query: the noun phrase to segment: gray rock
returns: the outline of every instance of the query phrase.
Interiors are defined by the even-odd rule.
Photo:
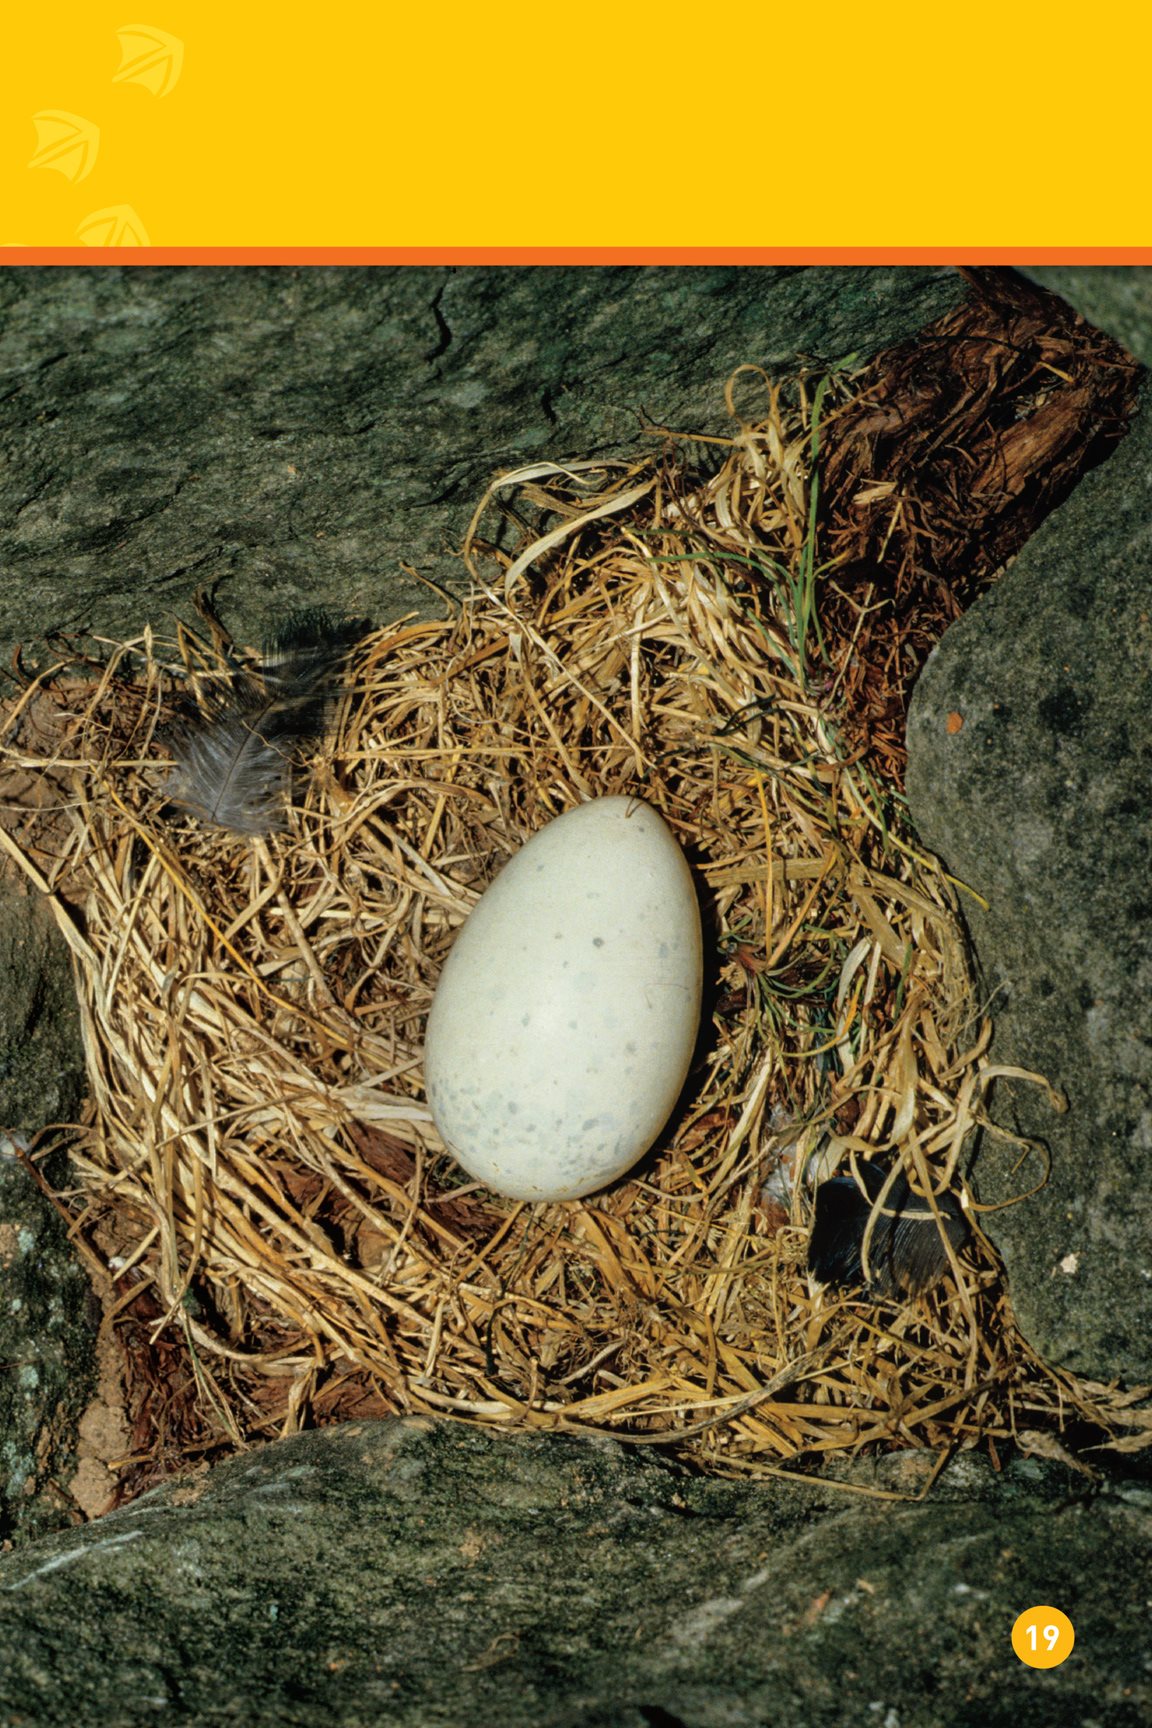
[[[66,949],[41,902],[9,884],[0,883],[0,1540],[15,1541],[66,1524],[76,1513],[63,1488],[75,1467],[78,1423],[95,1379],[95,1339],[98,1319],[87,1282],[62,1220],[12,1152],[48,1122],[73,1120],[80,1103],[83,1073],[76,1001]],[[65,1175],[62,1157],[51,1160],[54,1178]]]
[[[440,607],[438,596],[400,566],[447,586],[463,580],[458,549],[475,503],[495,471],[534,458],[585,457],[635,445],[644,415],[686,431],[724,424],[723,387],[732,368],[747,360],[790,371],[801,352],[831,360],[871,353],[913,332],[963,298],[964,282],[953,270],[852,268],[109,269],[0,270],[0,658],[54,630],[135,635],[147,621],[169,632],[197,586],[221,580],[225,618],[244,640],[256,640],[285,609],[326,600],[383,618]]]
[[[1152,268],[1145,266],[1065,266],[1028,267],[1022,272],[1068,302],[1090,322],[1119,339],[1132,354],[1146,365],[1152,365]]]
[[[41,899],[0,874],[0,1128],[30,1136],[48,1122],[73,1120],[83,1093],[84,1067],[75,990],[67,947]]]
[[[949,630],[921,673],[908,718],[908,794],[917,829],[950,868],[991,902],[987,913],[965,901],[996,1024],[994,1059],[1041,1070],[1068,1094],[1068,1115],[1055,1118],[1037,1089],[1011,1082],[998,1093],[996,1115],[1050,1145],[1052,1177],[1042,1192],[1023,1204],[987,1215],[986,1226],[1005,1256],[1014,1305],[1029,1339],[1046,1358],[1092,1376],[1146,1382],[1152,1368],[1152,1233],[1147,1180],[1152,1161],[1152,924],[1152,731],[1148,703],[1152,653],[1152,404],[1146,393],[1139,418],[1117,450],[1034,535],[1002,580]],[[1036,1157],[1014,1172],[1015,1151],[986,1138],[974,1166],[981,1198],[998,1202],[1030,1185],[1040,1173]]]
[[[95,1383],[95,1340],[99,1316],[86,1277],[69,1242],[63,1222],[26,1171],[0,1143],[0,1542],[9,1545],[67,1525],[79,1516],[66,1488],[76,1468],[78,1426]]]
[[[942,1728],[976,1721],[994,1728],[1137,1728],[1152,1707],[1147,1618],[1152,1490],[1139,1482],[1098,1489],[1058,1464],[1018,1463],[999,1475],[972,1454],[956,1459],[926,1502],[879,1499],[822,1485],[704,1482],[621,1445],[556,1436],[508,1438],[417,1418],[310,1433],[220,1465],[206,1477],[171,1482],[84,1530],[55,1535],[0,1561],[0,1720],[28,1728],[136,1728],[149,1721],[340,1728],[507,1724],[509,1728],[755,1728],[780,1721],[792,1728]],[[1077,1629],[1073,1658],[1046,1673],[1022,1665],[1009,1646],[1016,1615],[1036,1604],[1063,1606]],[[915,1494],[932,1460],[909,1454],[849,1471],[859,1487]]]

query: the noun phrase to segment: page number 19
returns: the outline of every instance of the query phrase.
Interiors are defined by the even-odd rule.
[[[1075,1634],[1072,1622],[1062,1611],[1047,1605],[1038,1605],[1025,1610],[1015,1621],[1011,1635],[1014,1652],[1023,1663],[1035,1668],[1049,1668],[1057,1666],[1067,1659],[1074,1645]]]

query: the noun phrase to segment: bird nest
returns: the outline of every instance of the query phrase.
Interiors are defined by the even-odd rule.
[[[251,838],[218,831],[172,809],[163,732],[177,698],[224,666],[218,634],[108,644],[87,668],[58,667],[29,686],[8,717],[7,757],[59,789],[7,844],[52,902],[76,963],[90,1091],[65,1200],[75,1235],[106,1273],[110,1309],[135,1369],[136,1472],[318,1422],[417,1410],[510,1429],[596,1433],[671,1448],[705,1471],[752,1476],[867,1447],[990,1444],[1076,1421],[1110,1432],[1106,1396],[1038,1362],[1016,1328],[997,1263],[964,1187],[964,1162],[996,1070],[973,992],[953,883],[917,843],[878,762],[846,746],[845,686],[868,610],[836,641],[821,636],[814,458],[836,390],[742,378],[729,385],[730,438],[665,444],[633,462],[534,466],[498,478],[479,505],[464,547],[472,591],[445,620],[403,619],[360,640],[324,741],[302,768],[283,830]],[[701,894],[708,960],[704,1029],[685,1091],[660,1141],[626,1180],[577,1202],[526,1205],[483,1190],[444,1152],[423,1096],[421,1042],[434,986],[456,932],[498,869],[542,824],[585,799],[636,793],[660,810],[684,848]],[[855,1159],[897,1161],[924,1202],[959,1191],[972,1229],[934,1289],[902,1301],[820,1286],[807,1271],[813,1168],[826,1175]]]

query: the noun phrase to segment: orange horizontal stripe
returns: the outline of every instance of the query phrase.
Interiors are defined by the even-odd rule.
[[[830,247],[760,248],[736,247],[420,247],[8,247],[0,249],[0,266],[37,265],[149,266],[180,264],[213,265],[538,265],[843,265],[866,264],[927,265],[1027,265],[1031,264],[1152,265],[1152,247],[1128,248],[1023,247],[1018,249],[975,245],[942,247]]]

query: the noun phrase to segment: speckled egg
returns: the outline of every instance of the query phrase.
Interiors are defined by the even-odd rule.
[[[443,1141],[469,1174],[503,1195],[532,1200],[572,1199],[600,1189],[629,1170],[654,1142],[671,1113],[690,1065],[700,1014],[702,971],[701,925],[694,885],[682,851],[663,818],[643,800],[606,796],[554,818],[511,859],[478,902],[455,939],[435,993],[426,1033],[425,1078],[429,1106]]]

